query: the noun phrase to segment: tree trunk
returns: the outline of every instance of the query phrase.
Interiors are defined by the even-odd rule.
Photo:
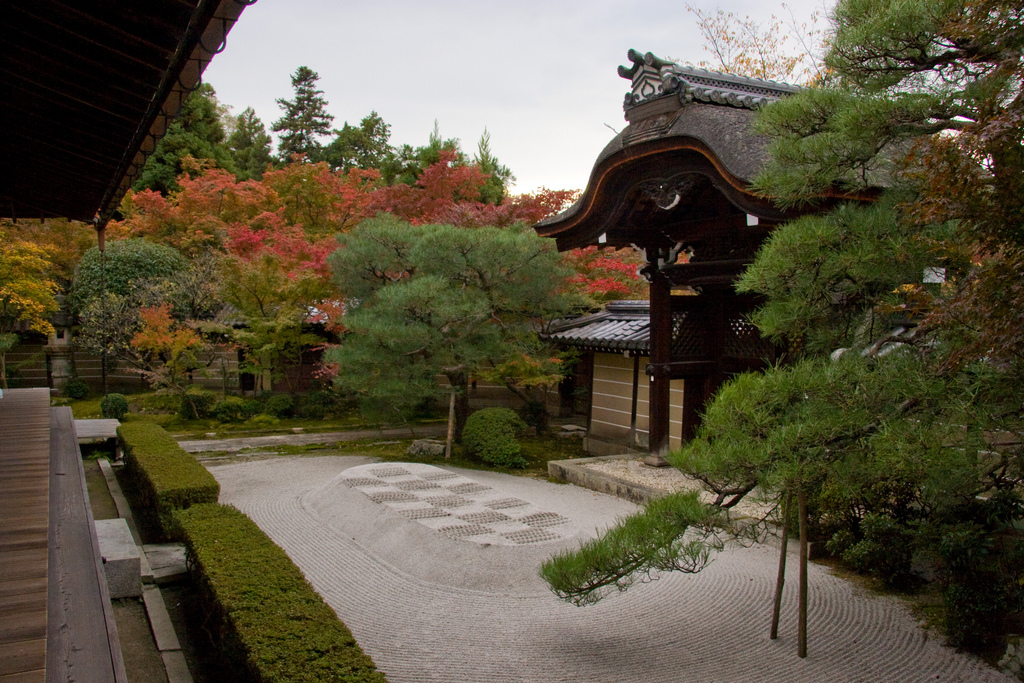
[[[788,551],[788,540],[790,528],[790,512],[792,495],[792,491],[787,491],[783,506],[783,525],[777,581],[774,599],[772,621],[770,631],[770,639],[777,639],[782,596],[785,580],[786,563]]]
[[[455,392],[450,393],[449,409],[448,428],[447,433],[445,453],[445,458],[450,459],[452,454],[452,450],[454,431],[456,400]]]
[[[798,656],[804,659],[807,655],[807,601],[808,587],[807,566],[808,562],[807,519],[807,497],[806,492],[802,487],[798,492],[798,504],[800,547],[799,599],[798,644]]]
[[[461,442],[461,438],[464,427],[469,414],[468,385],[468,376],[464,371],[456,370],[445,374],[455,395],[455,414],[454,439]]]
[[[0,389],[7,390],[8,388],[7,384],[6,371],[5,358],[6,352],[0,352]]]
[[[538,436],[545,436],[549,433],[550,425],[550,415],[547,410],[546,401],[544,403],[536,402],[535,407],[531,406],[534,410],[534,415],[536,422],[536,431]]]

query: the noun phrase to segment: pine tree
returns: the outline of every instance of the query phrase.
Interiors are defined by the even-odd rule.
[[[387,419],[407,417],[430,398],[445,399],[448,391],[436,383],[439,375],[445,376],[456,393],[456,439],[468,416],[468,381],[489,369],[502,373],[498,380],[514,384],[518,380],[557,385],[561,371],[560,362],[551,360],[554,354],[537,336],[538,322],[565,314],[568,300],[560,291],[565,275],[553,245],[528,228],[459,228],[448,225],[412,225],[383,213],[338,238],[341,247],[330,257],[335,282],[346,298],[345,326],[350,333],[330,357],[339,366],[338,384],[359,397],[365,410]]]
[[[448,164],[454,167],[466,166],[467,158],[461,147],[461,141],[457,138],[444,139],[441,135],[438,121],[435,120],[433,129],[426,145],[417,147],[405,144],[398,148],[388,164],[381,168],[382,179],[389,185],[402,184],[411,186],[416,184],[425,170],[441,161],[442,152],[448,153],[446,157]]]
[[[330,134],[333,116],[326,112],[327,103],[323,96],[323,91],[316,88],[319,74],[305,66],[300,66],[292,76],[291,81],[295,96],[293,100],[277,99],[277,103],[285,114],[273,124],[273,131],[281,133],[278,151],[281,161],[288,163],[295,154],[305,155],[306,160],[313,162],[320,160],[322,149],[319,139]]]
[[[395,153],[389,142],[391,127],[374,110],[362,119],[358,127],[352,126],[346,122],[341,130],[334,130],[335,138],[323,151],[323,160],[329,164],[332,170],[341,170],[346,172],[354,168],[361,169],[380,169],[390,164]]]
[[[1019,439],[1024,430],[1024,287],[1024,43],[1021,3],[1005,0],[841,0],[834,11],[824,77],[818,86],[764,108],[758,126],[772,138],[771,157],[754,187],[783,204],[815,208],[829,196],[832,206],[776,228],[737,288],[764,297],[765,304],[752,318],[762,333],[786,344],[791,364],[737,377],[722,387],[708,407],[698,437],[668,459],[717,495],[716,506],[727,509],[755,490],[788,508],[795,502],[802,544],[813,531],[845,562],[892,585],[909,576],[913,549],[932,557],[943,587],[947,633],[953,645],[980,648],[1000,643],[1005,616],[1017,611],[1023,599],[1020,524],[1024,507],[1017,491],[1024,478]],[[545,577],[559,594],[579,602],[600,598],[603,587],[666,567],[634,563],[641,545],[615,529],[594,543],[595,551],[564,554],[545,565]],[[798,654],[806,655],[806,580],[803,574]],[[670,551],[683,537],[669,535],[662,550]],[[681,506],[676,516],[694,518]]]
[[[165,136],[158,143],[153,154],[148,158],[139,177],[132,185],[133,190],[151,189],[166,194],[179,188],[176,179],[183,170],[182,159],[188,156],[198,159],[211,159],[219,167],[234,172],[234,162],[225,141],[226,135],[222,119],[226,109],[218,103],[214,89],[209,83],[203,83],[185,99],[178,117],[168,126]]]
[[[262,122],[250,106],[234,119],[234,128],[227,140],[237,171],[236,176],[239,180],[260,179],[267,167],[273,160],[271,149],[271,139]]]
[[[508,195],[509,186],[514,183],[515,177],[507,166],[502,165],[493,154],[490,148],[490,132],[485,128],[478,143],[478,149],[474,162],[482,172],[490,176],[481,191],[480,201],[491,204],[500,204]]]

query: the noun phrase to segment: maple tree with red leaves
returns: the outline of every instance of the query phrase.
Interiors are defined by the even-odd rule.
[[[228,230],[258,219],[266,222],[266,213],[277,213],[281,219],[278,225],[298,226],[311,239],[346,231],[370,215],[370,200],[378,172],[355,169],[345,172],[332,172],[326,163],[309,164],[293,163],[280,170],[266,172],[261,180],[238,181],[233,174],[202,161],[193,160],[187,164],[189,170],[178,178],[180,189],[165,196],[150,190],[128,194],[121,206],[123,221],[111,223],[108,229],[112,237],[125,236],[142,237],[173,246],[188,257],[213,249],[223,250]]]
[[[649,295],[648,285],[638,273],[639,268],[644,265],[639,253],[631,249],[601,250],[595,246],[566,251],[563,258],[567,266],[576,273],[569,278],[569,283],[587,300],[596,306],[614,300],[630,299],[639,300],[646,300]]]
[[[517,223],[534,223],[561,210],[579,195],[576,191],[543,189],[536,193],[511,196],[497,204],[482,201],[481,194],[490,176],[475,165],[459,164],[457,152],[441,149],[438,162],[426,167],[413,185],[401,184],[379,188],[374,194],[370,209],[390,213],[414,225],[443,224],[461,227],[504,227]]]

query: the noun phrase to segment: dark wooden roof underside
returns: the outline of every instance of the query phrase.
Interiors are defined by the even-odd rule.
[[[87,221],[98,215],[103,222],[110,217],[189,92],[197,86],[206,63],[224,46],[227,33],[247,3],[241,0],[109,0],[84,3],[67,0],[13,0],[4,5],[4,30],[0,35],[0,185],[0,217],[29,218],[60,216]]]
[[[609,246],[621,247],[633,244],[671,244],[693,240],[721,243],[735,240],[760,242],[771,226],[792,216],[748,189],[749,183],[766,158],[766,139],[751,132],[754,112],[694,102],[668,114],[663,114],[630,125],[610,142],[595,163],[588,185],[580,200],[564,212],[535,225],[538,234],[555,238],[560,250],[597,244],[601,235]],[[679,201],[669,210],[656,204],[657,189],[679,190]],[[747,215],[758,217],[758,225],[748,226]]]

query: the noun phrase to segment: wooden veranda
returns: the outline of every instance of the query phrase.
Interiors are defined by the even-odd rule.
[[[244,8],[256,0],[115,0],[99,3],[70,3],[59,0],[13,0],[4,4],[4,47],[0,55],[0,219],[61,217],[93,222],[102,243],[103,229],[188,95],[198,86],[205,66],[225,45],[227,34]],[[0,401],[0,681],[93,682],[126,681],[84,483],[84,475],[70,408],[51,408],[48,389],[6,390]]]
[[[609,143],[597,160],[582,198],[567,210],[534,226],[540,235],[556,238],[559,250],[588,246],[636,247],[647,263],[641,272],[650,284],[650,362],[646,368],[650,384],[650,452],[656,456],[667,450],[669,442],[670,382],[681,378],[685,383],[681,420],[683,441],[692,439],[707,400],[728,376],[738,372],[762,368],[776,359],[776,350],[747,319],[758,300],[735,292],[734,284],[776,224],[796,216],[750,190],[750,182],[766,160],[766,139],[751,130],[757,108],[799,90],[794,86],[685,67],[630,50],[631,67],[619,66],[619,75],[632,81],[624,106],[628,126]]]
[[[102,682],[127,680],[86,490],[84,473],[70,408],[51,408],[47,389],[8,390],[0,401],[0,608],[0,680],[49,682],[76,680]]]

